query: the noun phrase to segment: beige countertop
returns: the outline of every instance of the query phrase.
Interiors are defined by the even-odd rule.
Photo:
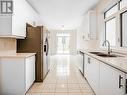
[[[90,56],[106,64],[111,66],[124,72],[127,73],[127,55],[123,54],[116,53],[112,53],[115,54],[122,56],[120,57],[101,57],[94,54],[88,52],[95,52],[98,50],[79,50]],[[100,51],[103,52],[105,51]]]
[[[2,53],[4,52],[0,53],[0,58],[24,58],[32,56],[36,54],[37,53],[6,53],[8,52],[4,53]]]

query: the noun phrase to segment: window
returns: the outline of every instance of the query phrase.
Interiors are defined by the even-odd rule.
[[[121,46],[123,47],[127,47],[127,11],[121,14]]]
[[[70,46],[69,48],[70,44],[70,33],[57,33],[56,38],[57,36],[57,53],[60,54],[69,54],[70,52]]]
[[[118,4],[115,4],[115,5],[110,8],[110,9],[105,12],[105,18],[111,17],[110,16],[118,11]]]
[[[127,47],[127,0],[118,0],[115,5],[114,5],[104,13],[105,29],[105,40],[108,40],[110,42],[111,46],[114,46]],[[120,28],[121,30],[122,31],[118,30],[117,30],[117,26],[119,30]],[[120,19],[119,17],[120,15]],[[122,40],[119,40],[120,39]]]
[[[104,13],[105,19],[105,40],[108,40],[110,42],[111,46],[116,46],[116,15],[113,15],[118,12],[118,4],[116,4],[114,5]]]
[[[123,7],[127,7],[127,0],[121,0],[120,3],[120,9],[125,8]]]
[[[105,22],[105,32],[106,40],[108,40],[110,42],[111,46],[116,46],[116,18],[113,18]]]

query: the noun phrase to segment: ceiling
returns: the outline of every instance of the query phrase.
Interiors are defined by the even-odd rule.
[[[94,7],[100,0],[27,0],[34,8],[35,9],[37,10],[40,15],[42,20],[45,25],[46,26],[51,29],[59,30],[60,29],[65,29],[69,30],[72,29],[76,29],[80,24],[82,20],[83,15],[90,9]]]

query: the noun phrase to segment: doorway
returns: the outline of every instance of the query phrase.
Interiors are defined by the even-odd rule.
[[[68,33],[58,33],[57,36],[57,54],[69,54],[70,52],[70,34]]]

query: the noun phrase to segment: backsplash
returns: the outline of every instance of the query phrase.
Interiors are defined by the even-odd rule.
[[[7,52],[8,53],[9,52],[16,53],[16,39],[12,38],[0,38],[0,52]]]

